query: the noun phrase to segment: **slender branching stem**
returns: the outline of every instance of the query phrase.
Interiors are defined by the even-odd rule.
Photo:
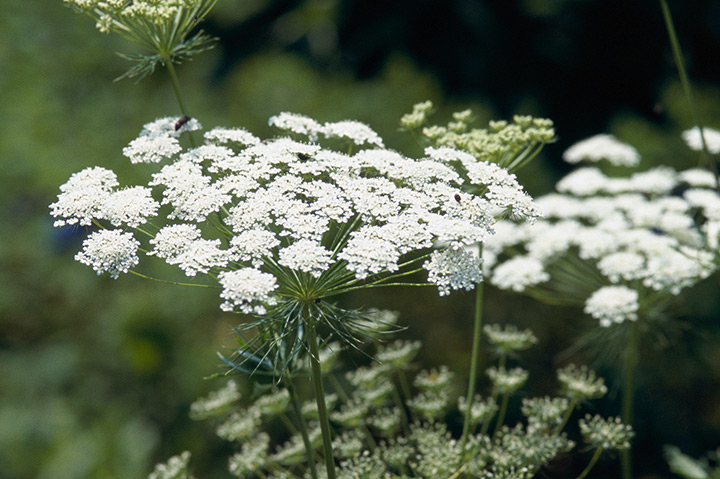
[[[632,426],[633,414],[634,388],[635,371],[637,364],[638,332],[639,326],[639,322],[635,321],[631,326],[630,336],[626,347],[625,356],[625,361],[623,375],[622,410],[621,418],[624,424]],[[622,479],[631,479],[632,475],[632,471],[631,448],[620,451]]]
[[[323,380],[322,369],[319,360],[319,352],[317,335],[315,329],[315,324],[309,316],[308,305],[303,306],[303,318],[308,330],[307,339],[307,343],[310,355],[311,379],[313,383],[315,394],[322,436],[323,447],[328,479],[336,479],[335,463],[332,445],[332,440],[323,384]]]
[[[310,439],[306,421],[303,415],[300,403],[293,380],[288,376],[285,377],[285,384],[290,396],[292,407],[297,418],[306,453],[306,456],[312,479],[318,479],[317,469],[315,462],[315,452]]]
[[[694,122],[699,129],[703,154],[706,167],[712,171],[720,189],[720,177],[717,166],[713,160],[707,145],[704,134],[703,125],[698,111],[696,105],[692,88],[685,66],[684,57],[682,53],[675,29],[673,19],[666,0],[660,0],[660,3],[666,27],[669,36],[675,62],[686,98],[693,117]]]
[[[503,394],[499,412],[496,419],[496,423],[495,428],[493,432],[492,438],[495,438],[501,427],[503,423],[507,410],[510,394],[506,392]]]
[[[483,282],[476,284],[476,292],[473,337],[471,356],[470,367],[466,400],[465,413],[463,428],[461,439],[461,451],[464,451],[470,431],[473,401],[474,400],[476,383],[478,379],[478,374],[481,338],[482,334],[483,288]],[[482,244],[478,253],[482,256]]]
[[[573,399],[570,403],[568,408],[563,417],[561,423],[557,425],[554,431],[554,434],[559,434],[564,428],[572,414],[574,410],[577,405],[577,400]]]
[[[602,454],[604,448],[597,448],[586,468],[578,475],[576,479],[583,479],[587,476],[594,466]]]

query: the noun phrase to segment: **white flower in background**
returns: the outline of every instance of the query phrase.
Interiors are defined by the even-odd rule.
[[[588,302],[588,293],[608,284],[618,288],[627,288],[653,313],[655,304],[664,307],[664,301],[712,274],[717,268],[717,249],[720,227],[720,196],[715,189],[715,178],[711,173],[696,169],[680,172],[667,167],[658,167],[621,178],[608,177],[597,167],[582,167],[560,180],[557,185],[557,192],[538,199],[536,203],[546,216],[533,224],[516,225],[504,219],[494,227],[504,235],[488,239],[483,253],[491,282],[501,288],[530,293],[549,300],[581,304]],[[604,315],[588,306],[604,326],[630,318],[638,310],[629,310],[627,316]],[[692,186],[679,194],[675,192],[683,185]],[[610,301],[609,292],[597,297]],[[628,299],[630,293],[625,292],[623,298]]]
[[[720,131],[705,127],[702,131],[709,152],[713,154],[720,153]],[[682,133],[682,138],[692,150],[698,151],[702,151],[702,142],[699,127],[694,127],[694,128],[687,130]]]
[[[618,324],[627,320],[632,321],[637,320],[637,314],[639,307],[638,298],[639,296],[637,291],[624,286],[607,286],[596,291],[587,299],[584,311],[599,321],[601,326],[607,327],[613,324]]]
[[[524,256],[517,256],[495,267],[492,275],[491,282],[496,286],[502,289],[510,289],[517,292],[522,292],[528,287],[537,285],[545,282],[550,279],[550,274],[546,271],[542,262],[536,258]]]
[[[635,148],[616,139],[614,136],[606,134],[599,134],[574,144],[563,154],[563,158],[567,163],[576,164],[582,161],[592,162],[593,163],[605,160],[616,166],[636,166],[640,161],[640,156]]]
[[[127,273],[130,269],[139,264],[137,253],[140,243],[133,237],[132,233],[121,231],[122,230],[101,230],[90,234],[83,244],[83,249],[75,256],[76,260],[93,268],[98,274],[107,273],[114,279],[118,278],[120,273]]]

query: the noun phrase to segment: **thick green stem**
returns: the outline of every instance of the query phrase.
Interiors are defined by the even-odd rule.
[[[625,361],[623,375],[622,408],[621,418],[624,424],[628,425],[632,425],[633,416],[634,384],[635,371],[637,364],[638,332],[639,328],[639,322],[635,321],[632,325],[625,353]],[[629,448],[620,452],[622,477],[624,479],[631,479],[632,475],[632,470],[631,449]]]
[[[289,393],[293,409],[297,417],[301,435],[302,437],[306,452],[306,456],[312,479],[318,479],[317,469],[315,462],[315,452],[310,439],[306,421],[302,413],[302,409],[300,403],[293,381],[289,376],[285,378],[286,387]]]
[[[323,380],[322,369],[319,360],[319,354],[317,337],[315,329],[315,325],[308,316],[308,308],[304,305],[303,312],[303,317],[308,330],[307,338],[307,342],[310,354],[311,378],[313,383],[318,411],[323,443],[323,447],[328,479],[336,479],[335,463],[332,445],[332,439],[323,385]]]
[[[597,448],[587,467],[584,469],[576,479],[584,479],[592,469],[600,457],[603,451],[603,448]]]
[[[462,434],[461,439],[461,451],[464,451],[468,438],[472,421],[472,409],[475,392],[475,388],[478,377],[479,360],[482,331],[483,293],[483,283],[478,283],[476,287],[475,312],[474,318],[473,341],[472,346],[470,368],[466,400],[465,414]],[[482,255],[482,245],[480,245],[479,254]]]
[[[698,111],[696,105],[691,85],[685,66],[684,59],[677,36],[671,14],[666,0],[660,0],[661,7],[664,19],[670,40],[674,59],[684,91],[689,106],[693,117],[694,122],[699,129],[703,154],[707,169],[711,169],[717,181],[719,178],[717,166],[713,160],[706,143],[703,129],[703,125]],[[720,181],[718,181],[718,187],[720,187]]]

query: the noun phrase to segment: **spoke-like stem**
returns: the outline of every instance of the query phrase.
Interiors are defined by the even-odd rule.
[[[603,448],[597,448],[593,456],[585,469],[578,475],[576,479],[584,479],[592,469],[600,457],[603,451]]]
[[[713,160],[708,148],[705,138],[702,121],[696,106],[691,84],[686,70],[683,56],[677,36],[669,7],[666,0],[660,0],[661,8],[672,48],[674,59],[689,107],[693,116],[693,120],[699,130],[703,154],[706,165],[706,167],[712,171],[720,189],[720,176],[718,172],[717,166]]]
[[[215,285],[201,284],[188,283],[165,280],[148,276],[133,270],[129,270],[128,273],[132,274],[139,277],[157,282],[174,285],[194,287],[220,289],[220,287]]]
[[[637,362],[638,334],[639,322],[635,321],[632,325],[625,353],[625,362],[623,374],[622,409],[621,419],[625,425],[632,425],[633,415],[634,387],[634,379]],[[622,477],[624,479],[631,479],[632,475],[632,471],[631,448],[623,450],[620,452]]]
[[[308,329],[307,340],[310,355],[311,379],[313,383],[318,411],[323,443],[324,458],[326,465],[328,479],[336,479],[335,464],[330,427],[324,391],[322,369],[319,360],[318,342],[314,323],[310,324],[311,319],[308,316],[308,307],[304,305],[303,312],[303,318]]]
[[[315,452],[310,439],[308,431],[307,424],[303,415],[299,399],[293,381],[290,377],[286,376],[285,380],[286,386],[289,393],[293,409],[297,417],[301,434],[305,448],[308,465],[311,473],[312,479],[318,479],[317,469],[315,462]]]
[[[476,284],[475,314],[474,319],[473,338],[470,367],[466,400],[465,414],[463,428],[461,439],[461,451],[464,451],[470,431],[473,401],[475,394],[475,388],[478,376],[481,336],[482,336],[483,288],[483,282]],[[479,254],[482,255],[482,245],[480,245]]]

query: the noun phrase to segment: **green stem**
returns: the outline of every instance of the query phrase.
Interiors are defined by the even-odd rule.
[[[483,283],[477,283],[476,288],[475,311],[474,320],[473,339],[466,402],[465,414],[461,439],[461,446],[460,450],[464,452],[470,431],[473,402],[475,394],[475,388],[478,377],[479,360],[482,331],[483,293]],[[478,253],[482,256],[482,244]]]
[[[508,404],[510,395],[509,393],[504,393],[502,399],[500,409],[497,416],[495,428],[493,432],[492,439],[496,436],[500,429],[504,420],[504,417],[507,411]]]
[[[600,457],[603,451],[603,449],[601,448],[597,448],[595,452],[588,465],[577,477],[576,479],[583,479],[586,477]]]
[[[635,371],[637,364],[637,358],[638,336],[639,322],[635,321],[632,325],[626,351],[623,381],[622,404],[622,411],[621,418],[624,424],[628,425],[632,425],[633,415],[634,388],[634,381]],[[620,452],[622,476],[623,479],[631,479],[632,473],[631,448],[623,450]]]
[[[695,102],[691,84],[686,70],[683,56],[677,36],[669,7],[666,0],[660,0],[661,7],[664,19],[670,40],[674,59],[685,94],[688,103],[695,123],[699,129],[703,154],[707,168],[711,170],[715,176],[716,180],[720,179],[717,167],[713,160],[706,143],[702,122]],[[718,187],[720,187],[720,181],[718,181]]]
[[[332,440],[328,415],[323,385],[323,379],[321,366],[319,360],[319,354],[317,338],[314,321],[311,325],[308,313],[308,305],[303,306],[303,318],[308,329],[307,340],[310,355],[311,377],[314,387],[322,436],[324,456],[327,470],[327,475],[328,479],[336,479],[335,464],[334,456],[332,448]]]
[[[561,423],[557,425],[557,426],[554,430],[554,434],[559,434],[564,428],[572,414],[577,404],[577,400],[573,399],[570,403],[568,408],[563,417]]]
[[[315,462],[315,452],[310,439],[306,421],[302,413],[302,409],[300,403],[293,381],[289,376],[286,376],[285,383],[290,396],[292,406],[296,416],[297,416],[301,434],[306,452],[306,456],[312,479],[318,479],[317,469]]]
[[[184,102],[180,87],[179,80],[172,61],[169,56],[164,59],[166,68],[167,68],[180,110],[183,115],[189,116],[187,108]],[[188,132],[189,141],[192,147],[196,146],[195,140],[192,134],[192,132]]]

